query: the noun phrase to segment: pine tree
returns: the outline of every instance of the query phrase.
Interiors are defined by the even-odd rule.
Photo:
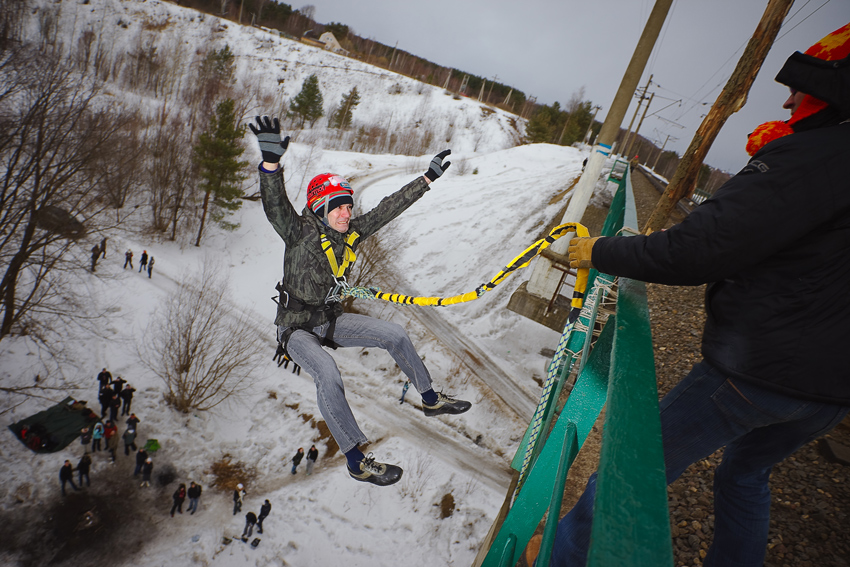
[[[360,103],[360,95],[355,85],[349,92],[342,97],[339,108],[335,111],[331,117],[329,127],[343,129],[347,129],[351,126],[354,108]]]
[[[526,127],[526,138],[529,143],[547,143],[551,141],[556,126],[553,123],[553,118],[551,109],[547,106],[543,106],[538,109],[529,121]]]
[[[238,224],[226,222],[225,217],[240,208],[242,203],[238,199],[242,196],[241,183],[246,177],[242,172],[249,162],[237,160],[245,152],[240,142],[244,134],[244,126],[238,126],[234,110],[235,102],[231,99],[226,99],[217,105],[215,115],[211,118],[208,130],[200,135],[198,143],[194,147],[194,160],[199,167],[201,180],[198,187],[205,193],[201,223],[195,245],[199,247],[208,210],[212,219],[225,229],[232,230],[238,227]]]
[[[303,128],[305,121],[309,121],[311,129],[316,121],[324,115],[323,104],[323,98],[320,90],[317,76],[313,74],[305,80],[301,90],[293,100],[289,115],[300,118],[299,128]]]

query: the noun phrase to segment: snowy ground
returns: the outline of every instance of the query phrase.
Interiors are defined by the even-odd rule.
[[[95,538],[107,538],[127,553],[115,552],[108,560],[113,565],[316,565],[470,565],[502,502],[509,480],[508,465],[529,419],[507,409],[480,377],[472,376],[446,337],[437,336],[415,316],[414,308],[375,303],[361,308],[406,325],[438,386],[476,404],[463,416],[425,419],[413,389],[402,406],[398,401],[404,377],[385,352],[361,349],[339,350],[334,355],[343,371],[352,408],[380,460],[397,463],[406,470],[401,483],[383,489],[348,479],[341,455],[328,458],[326,441],[320,436],[314,386],[306,372],[298,376],[271,363],[274,347],[274,285],[281,275],[283,245],[266,220],[259,202],[248,201],[234,219],[242,226],[229,234],[212,227],[199,249],[185,239],[176,243],[155,241],[134,230],[110,234],[108,255],[83,283],[93,302],[109,313],[98,323],[102,334],[68,336],[63,345],[67,359],[47,376],[42,352],[28,339],[4,340],[0,348],[0,383],[7,385],[31,383],[35,375],[66,386],[68,394],[96,406],[96,375],[103,366],[138,389],[133,409],[141,419],[140,441],[156,437],[164,447],[155,456],[155,472],[174,467],[178,482],[196,481],[206,487],[198,514],[168,517],[174,484],[142,490],[131,480],[132,458],[121,455],[113,466],[103,452],[95,456],[89,495],[60,498],[57,472],[65,458],[76,463],[83,450],[78,443],[51,455],[34,455],[8,432],[0,437],[0,521],[54,517],[74,503],[99,503],[104,525]],[[226,23],[225,39],[239,55],[242,81],[273,64],[287,70],[287,97],[298,91],[303,69],[322,68],[326,100],[334,100],[351,87],[344,78],[369,75],[370,81],[358,83],[369,113],[414,119],[426,100],[430,116],[445,128],[467,115],[469,127],[451,140],[453,166],[416,205],[384,230],[385,240],[398,248],[394,277],[404,289],[426,295],[451,295],[475,289],[531,243],[559,210],[586,154],[572,148],[544,145],[511,147],[504,113],[485,114],[473,100],[456,101],[433,87],[420,88],[414,81],[248,28]],[[150,320],[164,300],[211,256],[221,263],[232,286],[232,302],[251,317],[267,354],[243,397],[213,411],[183,415],[163,404],[163,385],[140,361],[138,351]],[[505,309],[510,294],[528,275],[528,271],[513,277],[475,303],[437,311],[447,325],[476,344],[533,400],[547,361],[538,351],[554,345],[558,335]],[[317,150],[312,144],[295,142],[285,157],[286,175],[298,211],[304,206],[303,177],[330,170],[351,179],[363,211],[426,170],[431,154],[415,157]],[[274,504],[260,545],[256,550],[238,541],[224,546],[221,537],[241,534],[245,515],[232,516],[230,494],[211,488],[210,465],[225,453],[255,469],[244,510],[257,512],[266,497]],[[131,14],[131,32],[141,19],[168,18],[188,42],[198,14],[162,2],[93,2],[72,17],[74,29],[84,29],[86,17],[108,22]],[[315,442],[321,453],[313,476],[289,474],[289,460],[298,447],[308,448]],[[48,406],[47,400],[3,400],[0,409],[7,425]],[[143,248],[157,259],[152,278],[122,267],[124,250],[131,248],[137,261]],[[26,565],[19,554],[0,548],[0,564]],[[391,96],[382,92],[387,81],[402,83],[409,93]],[[441,519],[441,503],[448,493],[455,499],[454,513]],[[90,241],[79,248],[80,265],[86,265]],[[256,57],[257,49],[275,53],[273,60]],[[207,17],[202,31],[208,34],[214,18]],[[127,508],[109,523],[116,506]],[[246,193],[256,190],[255,180],[248,181]],[[121,530],[121,524],[133,525],[133,534]],[[345,71],[327,69],[332,60]]]

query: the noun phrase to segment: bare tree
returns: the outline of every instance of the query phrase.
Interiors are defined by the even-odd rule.
[[[153,372],[163,380],[167,388],[166,399],[174,408],[184,412],[209,410],[246,388],[248,376],[260,362],[258,356],[264,345],[257,339],[257,333],[243,311],[232,306],[227,296],[229,292],[226,275],[222,275],[222,267],[207,259],[201,274],[182,279],[180,287],[156,313],[145,334],[145,342],[140,351],[141,358]]]
[[[0,106],[0,264],[3,270],[0,286],[0,340],[16,331],[21,333],[32,332],[34,327],[46,328],[48,315],[74,318],[81,316],[67,279],[85,267],[74,259],[77,240],[102,228],[108,206],[103,199],[105,178],[102,167],[112,151],[112,142],[129,120],[118,111],[107,107],[93,108],[92,102],[98,91],[95,84],[73,75],[69,64],[50,51],[34,51],[24,47],[8,55],[11,59],[0,74],[0,94],[18,89],[16,95]]]
[[[152,227],[159,232],[165,232],[170,226],[171,230],[170,240],[176,240],[178,223],[196,194],[196,170],[192,157],[189,128],[180,116],[169,117],[164,108],[148,140],[148,152],[151,157],[147,168],[146,175],[150,192],[150,202],[152,218]]]

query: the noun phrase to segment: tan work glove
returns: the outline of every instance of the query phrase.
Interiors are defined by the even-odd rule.
[[[594,244],[601,237],[578,237],[570,240],[569,245],[568,252],[570,263],[570,267],[576,269],[593,268],[592,259],[592,249]]]

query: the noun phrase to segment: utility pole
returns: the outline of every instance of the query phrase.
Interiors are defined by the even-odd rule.
[[[667,142],[670,138],[670,135],[668,134],[659,152],[651,169],[654,171],[663,152]]]
[[[601,129],[585,170],[571,195],[562,223],[580,221],[588,204],[605,161],[617,136],[621,124],[671,6],[673,0],[656,0]],[[507,308],[558,331],[562,331],[570,306],[564,307],[558,303],[556,297],[563,272],[557,269],[549,259],[539,256],[529,281],[518,288],[511,298]],[[565,255],[570,239],[568,234],[554,243],[549,249],[556,254]]]
[[[686,195],[696,180],[703,160],[722,126],[731,114],[743,107],[746,102],[748,92],[758,73],[794,0],[769,0],[767,7],[734,71],[707,115],[697,130],[688,148],[682,158],[668,186],[643,229],[645,234],[660,230],[666,223],[670,212],[677,202]]]
[[[449,82],[451,77],[452,71],[453,70],[449,69],[447,75],[443,88],[444,90],[448,90]]]
[[[491,99],[492,91],[494,85],[498,79],[498,75],[495,75],[490,87],[487,97],[486,102],[489,103]]]
[[[651,84],[653,75],[650,75],[649,79],[641,94],[641,96],[638,105],[632,118],[624,138],[623,149],[626,150],[631,134],[631,130],[638,113],[643,102],[645,98],[649,85]],[[627,158],[628,158],[625,151],[620,154]]]
[[[480,102],[483,100],[483,96],[486,83],[486,78],[482,83],[480,91],[478,98],[479,103]]]
[[[649,107],[651,104],[655,93],[651,93],[651,95],[649,99],[639,122],[630,140],[624,155],[628,156],[631,152],[632,147],[644,120]]]
[[[503,103],[503,105],[507,106],[510,100],[510,98],[512,94],[512,87],[509,91],[509,92]]]

